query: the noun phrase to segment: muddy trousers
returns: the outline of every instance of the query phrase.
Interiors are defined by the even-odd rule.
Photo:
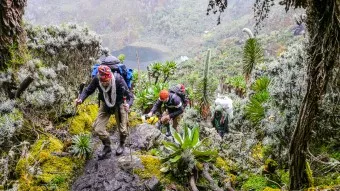
[[[177,131],[179,131],[178,127],[179,125],[179,123],[182,117],[182,115],[180,115],[172,119],[172,127]],[[165,122],[164,123],[164,124],[167,128],[167,132],[170,132],[170,126],[169,122],[171,121],[167,121]]]
[[[99,112],[98,110],[98,115],[93,125],[94,130],[101,140],[103,140],[109,138],[109,134],[106,130],[106,127],[110,117],[113,114],[111,114],[104,110],[106,109],[104,108],[104,104],[103,101],[100,105]],[[128,124],[127,117],[128,113],[124,110],[123,103],[119,105],[121,106],[115,108],[115,112],[114,113],[118,130],[120,135],[120,140],[124,142],[127,135],[127,122]]]

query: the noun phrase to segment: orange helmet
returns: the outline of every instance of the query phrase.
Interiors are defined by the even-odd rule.
[[[162,101],[165,101],[169,96],[169,92],[166,90],[161,90],[159,95],[159,99]]]

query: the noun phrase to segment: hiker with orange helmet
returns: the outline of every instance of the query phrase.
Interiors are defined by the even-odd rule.
[[[98,73],[92,80],[88,87],[84,90],[80,96],[76,101],[77,105],[82,103],[88,96],[95,92],[97,88],[99,91],[99,99],[102,103],[99,109],[98,115],[93,125],[95,131],[99,136],[104,146],[102,153],[100,153],[98,157],[100,160],[109,157],[111,154],[111,143],[110,139],[109,134],[106,130],[106,126],[108,122],[111,115],[114,114],[116,119],[116,124],[117,124],[120,136],[120,143],[116,151],[116,155],[121,155],[124,151],[124,146],[125,140],[127,136],[127,126],[128,124],[127,117],[129,109],[133,103],[134,99],[133,95],[130,91],[124,79],[120,74],[116,73],[113,74],[108,66],[104,65],[100,65],[98,68]],[[128,101],[124,105],[124,99]]]
[[[184,111],[184,109],[182,101],[180,97],[175,93],[170,92],[167,90],[161,90],[159,95],[159,99],[156,102],[151,110],[147,115],[150,117],[158,110],[159,112],[161,109],[162,105],[164,105],[164,107],[167,111],[161,118],[161,123],[167,125],[167,131],[166,135],[170,137],[170,128],[169,123],[171,119],[174,126],[172,127],[178,131],[178,125],[181,118],[181,115]]]

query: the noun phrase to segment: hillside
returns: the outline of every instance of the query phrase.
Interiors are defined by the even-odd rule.
[[[72,1],[60,1],[32,0],[28,5],[25,17],[27,21],[36,24],[57,24],[70,22],[83,23],[102,37],[103,45],[112,50],[119,50],[134,43],[139,43],[142,47],[151,46],[157,50],[157,44],[167,47],[168,50],[160,49],[160,51],[165,51],[169,58],[184,55],[191,57],[201,50],[212,47],[218,42],[228,38],[239,38],[241,41],[245,37],[241,31],[244,27],[252,28],[254,24],[252,1],[246,1],[234,0],[230,1],[225,13],[221,15],[221,24],[217,26],[217,15],[206,16],[207,2],[203,1],[198,1],[194,3],[188,0],[178,0],[164,1],[160,0],[146,1],[141,0],[135,1],[102,0],[82,1],[78,0]],[[265,35],[273,31],[280,31],[292,28],[295,24],[293,16],[302,12],[295,10],[286,13],[280,5],[272,9],[272,13],[264,23],[264,27],[260,33]]]

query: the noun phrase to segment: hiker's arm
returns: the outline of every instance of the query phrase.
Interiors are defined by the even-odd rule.
[[[90,95],[95,92],[96,89],[98,85],[98,78],[96,77],[94,78],[93,78],[91,82],[85,89],[80,96],[80,98],[82,101],[82,102]]]
[[[153,106],[153,107],[150,112],[152,112],[152,114],[154,114],[156,110],[157,111],[161,106],[162,102],[158,99],[154,105]]]

